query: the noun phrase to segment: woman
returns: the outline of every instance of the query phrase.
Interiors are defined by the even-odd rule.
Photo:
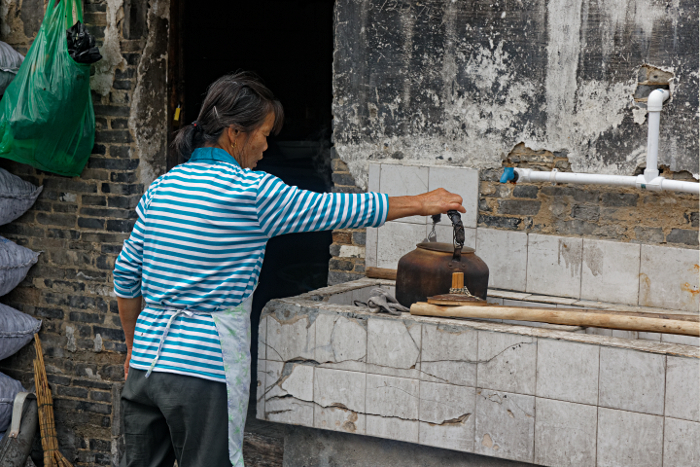
[[[461,198],[442,189],[418,196],[394,197],[376,193],[350,194],[320,194],[292,188],[270,174],[252,171],[267,148],[266,137],[279,132],[283,119],[282,107],[269,90],[251,75],[243,73],[222,77],[210,87],[196,122],[180,130],[174,141],[175,150],[187,161],[156,180],[147,190],[136,208],[138,219],[117,260],[114,275],[120,318],[126,336],[127,356],[124,369],[127,380],[122,396],[127,466],[171,466],[176,458],[180,467],[243,465],[242,444],[250,381],[250,308],[268,239],[277,235],[344,228],[378,227],[386,221],[413,215],[432,215],[454,209],[464,212]],[[146,308],[141,311],[142,295]]]

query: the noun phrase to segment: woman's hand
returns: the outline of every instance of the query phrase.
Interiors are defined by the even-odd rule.
[[[389,212],[387,217],[387,221],[415,215],[426,216],[445,213],[449,210],[456,210],[464,214],[466,211],[462,204],[463,200],[461,196],[449,192],[443,188],[439,188],[430,192],[415,196],[389,197]]]

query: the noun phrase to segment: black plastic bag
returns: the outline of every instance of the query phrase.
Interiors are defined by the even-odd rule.
[[[93,36],[89,34],[85,25],[78,21],[71,28],[66,31],[68,48],[69,55],[78,63],[89,64],[94,63],[102,59],[102,57],[98,49],[95,45],[95,40]]]

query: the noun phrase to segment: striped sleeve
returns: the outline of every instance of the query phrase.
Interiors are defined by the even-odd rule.
[[[291,233],[321,231],[345,228],[376,227],[383,225],[388,214],[388,195],[377,193],[348,194],[344,193],[316,193],[287,185],[278,178],[268,174],[262,177],[258,189],[256,202],[261,230],[270,238]]]

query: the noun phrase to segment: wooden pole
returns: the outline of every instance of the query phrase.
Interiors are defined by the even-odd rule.
[[[365,273],[368,278],[382,279],[391,280],[396,280],[397,275],[397,271],[394,269],[390,269],[371,267],[367,267]]]
[[[696,322],[633,316],[616,314],[598,313],[582,312],[571,310],[559,310],[555,309],[496,306],[454,306],[450,307],[433,305],[423,302],[417,302],[410,307],[410,313],[415,315],[446,317],[517,320],[522,321],[542,322],[554,324],[595,327],[634,331],[653,332],[685,335],[692,336],[700,336],[700,323]]]

